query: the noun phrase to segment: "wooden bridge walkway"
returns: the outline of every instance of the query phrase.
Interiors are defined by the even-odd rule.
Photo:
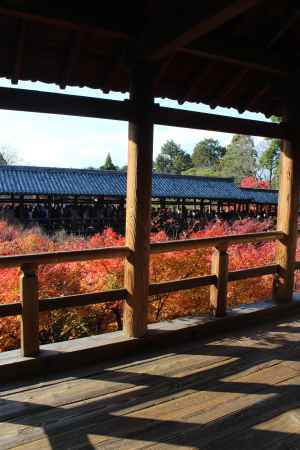
[[[136,449],[141,448],[168,449],[300,449],[300,314],[289,320],[258,326],[241,332],[212,339],[187,342],[159,353],[149,353],[115,363],[100,364],[55,376],[1,387],[0,414],[0,448],[72,450],[77,449]]]

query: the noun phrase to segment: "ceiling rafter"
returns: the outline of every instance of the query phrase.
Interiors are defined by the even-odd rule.
[[[121,39],[129,41],[131,39],[129,35],[120,31],[112,30],[104,28],[97,26],[93,26],[82,24],[77,23],[62,19],[54,18],[43,16],[9,8],[0,7],[0,15],[10,17],[19,18],[25,21],[40,23],[51,26],[55,26],[63,28],[63,29],[77,31],[87,33],[91,33],[95,35]]]
[[[242,70],[238,71],[238,72],[230,81],[227,85],[223,85],[219,93],[215,97],[214,101],[212,102],[211,107],[215,107],[219,105],[222,106],[223,102],[224,104],[228,98],[233,92],[245,79],[249,72],[249,68],[243,68]]]
[[[277,31],[273,37],[269,42],[266,47],[267,49],[271,49],[284,35],[300,18],[300,10],[298,10],[291,14],[291,15],[287,20],[283,26]]]
[[[269,84],[262,87],[262,88],[258,90],[256,94],[253,96],[252,97],[246,105],[245,104],[244,110],[250,110],[254,107],[255,107],[258,100],[269,92],[270,88],[270,86]]]
[[[68,46],[69,52],[63,67],[60,85],[60,89],[65,89],[67,85],[70,80],[72,73],[79,58],[83,36],[83,33],[77,30],[74,34],[73,32],[71,38],[72,42],[72,46]]]
[[[215,69],[217,64],[216,62],[212,62],[207,65],[200,73],[198,72],[191,82],[192,83],[189,83],[186,91],[184,94],[178,101],[179,104],[182,104],[190,98],[193,94],[201,82],[204,82],[211,74]]]
[[[281,68],[271,66],[260,63],[237,58],[226,54],[215,53],[210,51],[206,51],[186,48],[181,48],[180,52],[187,54],[193,55],[197,57],[213,60],[226,63],[231,65],[235,65],[246,68],[271,74],[277,77],[283,78],[287,78],[290,74],[288,71]]]
[[[25,42],[26,26],[25,22],[21,19],[19,22],[19,30],[17,40],[16,51],[16,55],[14,63],[13,71],[11,80],[13,85],[14,84],[18,84],[18,82],[21,76],[22,67],[23,63],[24,53]]]
[[[180,34],[175,38],[163,43],[157,48],[153,50],[149,50],[148,56],[150,60],[159,60],[169,55],[170,53],[175,52],[212,31],[218,28],[227,22],[242,14],[262,1],[263,0],[235,0],[235,2],[230,2],[224,7]]]
[[[155,89],[157,89],[158,88],[160,83],[168,69],[173,60],[174,60],[175,56],[174,54],[173,54],[168,57],[168,58],[164,60],[162,64],[160,65],[153,84]]]

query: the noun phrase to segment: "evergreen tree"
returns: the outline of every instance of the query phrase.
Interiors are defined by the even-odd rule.
[[[193,166],[196,168],[206,169],[210,169],[214,170],[218,167],[220,160],[224,155],[226,150],[225,147],[221,146],[218,140],[207,138],[201,141],[195,146],[192,154],[192,158]]]
[[[173,140],[168,140],[161,148],[160,154],[157,157],[154,164],[154,170],[159,173],[180,174],[185,171],[192,167],[192,161],[190,155],[181,149],[180,145],[176,144]]]
[[[238,183],[244,178],[248,176],[256,176],[257,166],[257,153],[254,144],[253,139],[249,136],[238,135],[234,135],[231,142],[227,147],[224,157],[220,160],[220,165],[222,176],[233,176]]]
[[[104,164],[100,168],[100,170],[118,170],[118,167],[113,164],[112,159],[110,153],[108,153]]]
[[[261,155],[259,163],[262,169],[268,171],[268,179],[270,187],[274,188],[278,188],[279,182],[279,163],[280,155],[281,139],[272,139],[271,141],[267,140],[269,145],[268,144],[266,148]],[[276,116],[271,116],[271,121],[274,123],[281,123],[281,118]]]
[[[192,176],[212,177],[216,177],[221,176],[219,171],[217,170],[219,169],[203,168],[191,167],[193,168],[189,169],[188,170],[183,172],[183,175]]]
[[[268,180],[270,187],[274,187],[278,186],[279,164],[280,151],[281,141],[278,139],[272,139],[267,147],[261,155],[259,162],[261,167],[268,172]]]

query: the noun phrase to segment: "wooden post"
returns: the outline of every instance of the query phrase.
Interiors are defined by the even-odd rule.
[[[39,339],[38,335],[39,329],[39,316],[38,293],[37,266],[28,264],[21,267],[20,284],[20,293],[22,305],[21,332],[21,348],[24,356],[36,356],[39,352]]]
[[[300,144],[299,125],[297,122],[298,116],[298,112],[296,108],[290,108],[285,118],[293,133],[293,137],[291,141],[283,140],[282,145],[280,159],[280,183],[278,203],[277,222],[277,230],[286,233],[286,240],[276,243],[276,262],[280,267],[279,274],[274,275],[273,284],[273,299],[279,302],[287,302],[292,300],[294,285],[294,268],[297,238],[297,228],[299,201],[300,185]]]
[[[215,248],[212,257],[211,270],[212,275],[217,275],[217,280],[215,285],[211,285],[210,290],[210,309],[211,313],[217,317],[221,317],[226,315],[227,292],[228,276],[228,260],[227,245],[221,247]]]
[[[130,97],[135,109],[135,121],[129,123],[129,134],[126,211],[126,244],[132,251],[131,256],[125,260],[125,276],[124,283],[128,293],[128,297],[124,305],[124,314],[123,327],[125,335],[131,337],[142,337],[147,331],[147,309],[149,286],[149,262],[150,250],[149,239],[151,220],[152,167],[153,151],[153,123],[150,117],[153,103],[153,98],[151,77],[142,65],[132,70]]]

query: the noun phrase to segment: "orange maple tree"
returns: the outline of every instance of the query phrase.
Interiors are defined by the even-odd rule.
[[[55,297],[65,295],[88,292],[93,292],[123,287],[123,259],[119,259],[88,261],[39,266],[38,274],[39,286],[39,298]],[[111,331],[122,328],[122,300],[83,307],[61,309],[40,313],[40,343],[47,343]],[[39,229],[23,230],[19,227],[0,222],[0,254],[4,255],[65,250],[76,250],[124,245],[124,237],[119,236],[110,229],[101,234],[86,238],[63,235],[57,235],[51,238],[42,233]],[[150,282],[157,282],[209,274],[211,262],[211,248],[156,254],[152,254],[150,261]],[[177,317],[207,313],[209,309],[209,287],[152,296],[149,303],[149,322],[170,319]],[[232,245],[229,249],[229,270],[235,270],[242,268],[267,264],[274,261],[275,247],[273,242],[260,242],[260,243]],[[258,278],[229,283],[228,294],[228,305],[233,306],[270,297],[272,282],[270,275]],[[273,224],[270,220],[260,221],[249,219],[244,219],[235,222],[231,225],[223,221],[215,222],[203,230],[189,237],[196,238],[269,230]],[[19,301],[19,268],[0,269],[0,303],[10,303]],[[18,317],[0,318],[0,351],[16,348],[20,346],[20,326]],[[163,241],[168,239],[164,232],[151,235],[151,241]],[[296,287],[299,283],[299,278],[297,274]]]

